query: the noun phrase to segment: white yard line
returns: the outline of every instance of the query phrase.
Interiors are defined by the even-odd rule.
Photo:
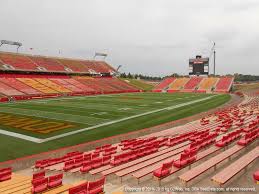
[[[196,100],[187,102],[180,104],[164,108],[151,111],[128,117],[112,121],[89,127],[65,133],[51,137],[43,139],[37,138],[12,132],[5,131],[0,129],[0,134],[2,134],[18,138],[30,141],[37,143],[42,143],[57,139],[72,135],[86,131],[100,127],[101,127],[128,120],[139,117],[144,116],[155,113],[160,112],[166,110],[170,110],[193,104],[198,102],[202,102],[203,101],[208,100],[216,96],[215,94],[215,96],[211,96]]]
[[[1,134],[17,138],[29,141],[36,143],[40,143],[41,139],[33,137],[30,136],[17,133],[4,130],[0,129],[0,134]]]

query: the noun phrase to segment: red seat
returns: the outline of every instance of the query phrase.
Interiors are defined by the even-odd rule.
[[[172,161],[162,164],[162,167],[154,171],[153,174],[154,176],[160,178],[165,176],[169,174],[172,167],[174,161]]]
[[[253,177],[256,182],[258,182],[259,180],[259,170],[257,170],[257,171],[253,173]]]
[[[116,155],[118,156],[113,156],[115,157],[111,160],[110,164],[114,166],[118,165],[122,162],[121,157],[121,155]]]
[[[48,178],[41,178],[43,179],[39,179],[34,182],[33,182],[32,186],[33,186],[31,191],[32,191],[33,194],[36,193],[40,193],[46,190],[47,190],[48,186]]]
[[[39,179],[45,178],[45,171],[40,171],[42,172],[38,172],[33,174],[32,183]]]
[[[102,178],[96,181],[90,182],[88,184],[88,190],[87,194],[98,194],[102,192],[103,192],[104,185],[105,181],[105,177]]]
[[[93,168],[97,168],[101,166],[102,166],[102,158],[96,158],[92,160],[92,166]]]
[[[77,186],[75,186],[71,188],[69,188],[69,194],[89,194],[87,192],[88,186],[88,182],[81,184]]]
[[[83,165],[80,169],[81,174],[82,173],[85,173],[90,172],[88,171],[92,169],[92,161],[85,161],[84,163],[83,161]]]
[[[181,154],[180,159],[173,162],[173,165],[178,168],[182,168],[184,166],[188,164],[188,155],[186,154]]]
[[[76,168],[82,166],[82,164],[84,160],[83,156],[81,157],[81,156],[76,159],[75,160],[73,167],[74,168]]]
[[[48,188],[52,188],[57,187],[61,185],[62,185],[63,174],[57,174],[59,175],[54,175],[49,177],[48,186]]]
[[[68,171],[74,168],[74,160],[69,160],[71,161],[66,161],[64,166],[63,169],[64,171]]]
[[[4,172],[8,172],[6,171],[11,172],[12,170],[12,168],[10,167],[6,168],[4,168],[0,169],[0,173]]]
[[[104,165],[108,165],[110,162],[111,158],[110,154],[109,156],[103,156],[102,161],[103,166]]]
[[[0,172],[0,182],[4,181],[12,179],[11,178],[12,172],[10,171],[3,171],[5,172]]]

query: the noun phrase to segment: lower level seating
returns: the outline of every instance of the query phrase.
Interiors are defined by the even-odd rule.
[[[172,82],[174,82],[176,78],[172,77],[167,78],[165,79],[154,88],[153,91],[158,92],[162,91],[164,89],[169,86]]]
[[[0,82],[0,93],[5,95],[8,96],[15,96],[24,95],[23,93],[9,86],[4,83]]]
[[[259,157],[259,146],[257,146],[257,147],[234,162],[217,174],[211,178],[211,180],[221,185],[226,183],[227,182],[232,178],[239,172],[243,169],[245,168]]]
[[[0,78],[0,82],[6,83],[5,84],[10,86],[23,93],[29,95],[37,95],[42,94],[41,92],[23,83],[15,78]]]
[[[105,177],[103,177],[95,181],[93,181],[85,182],[73,187],[69,188],[69,194],[99,194],[104,193],[104,191]]]
[[[49,87],[42,84],[32,78],[17,78],[17,79],[25,84],[26,84],[31,87],[38,90],[43,93],[48,94],[53,94],[58,92],[54,90]]]
[[[187,183],[200,175],[218,164],[228,158],[237,153],[241,150],[243,149],[243,147],[238,145],[236,145],[223,152],[202,163],[202,164],[195,167],[183,174],[178,177],[184,182]]]
[[[190,78],[180,78],[176,79],[171,85],[169,85],[168,91],[167,89],[168,92],[172,91],[179,90],[183,89],[185,84],[189,81]]]
[[[228,92],[230,89],[233,82],[233,77],[221,77],[218,82],[217,81],[216,87],[214,91],[219,92]]]
[[[51,81],[46,78],[35,78],[35,80],[44,85],[58,92],[63,93],[67,93],[71,92],[69,89],[65,88],[62,86],[55,83]]]

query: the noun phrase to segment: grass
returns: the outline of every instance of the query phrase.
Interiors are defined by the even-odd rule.
[[[153,85],[146,83],[140,80],[135,79],[123,78],[119,78],[125,81],[131,85],[132,85],[138,88],[139,89],[146,91],[151,91],[154,87]]]
[[[38,144],[23,140],[3,135],[0,135],[1,144],[0,145],[0,161],[8,160],[45,151],[57,149],[65,146],[69,146],[95,140],[115,135],[129,132],[157,125],[189,116],[205,111],[223,104],[230,99],[229,95],[223,94],[225,95],[218,95],[208,100],[178,108],[179,109],[165,110],[160,112],[117,123],[107,126],[98,128],[55,140],[40,144]],[[11,106],[22,108],[29,110],[40,110],[49,111],[50,119],[52,118],[55,113],[59,113],[63,111],[71,113],[80,116],[87,115],[84,111],[78,112],[75,110],[66,109],[65,107],[69,107],[78,103],[79,110],[83,108],[83,105],[89,106],[88,112],[102,112],[106,111],[110,114],[100,115],[94,115],[99,119],[111,120],[117,118],[122,118],[126,116],[137,114],[190,101],[195,99],[199,99],[208,96],[205,94],[189,94],[179,93],[175,94],[149,93],[144,93],[140,94],[129,94],[106,96],[78,98],[53,100],[47,101],[46,105],[37,101],[30,101],[26,103],[19,103]],[[118,107],[131,107],[132,110],[118,111]],[[46,135],[46,137],[75,129],[70,129],[59,131],[53,134]],[[28,135],[37,136],[37,135],[30,132],[22,131]],[[85,126],[84,124],[76,123],[81,127]],[[22,132],[18,129],[11,129],[17,132]],[[148,105],[144,107],[138,105],[146,104]],[[159,101],[164,103],[155,103]],[[40,104],[37,106],[34,104]],[[6,105],[0,105],[5,107]],[[58,119],[62,120],[62,117]],[[40,137],[44,137],[42,134]],[[47,108],[49,105],[50,109]],[[51,108],[53,106],[56,108]]]

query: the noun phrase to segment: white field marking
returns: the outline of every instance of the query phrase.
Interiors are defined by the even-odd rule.
[[[132,108],[124,107],[126,108],[121,108],[117,110],[132,110]]]
[[[89,115],[103,115],[108,113],[106,112],[100,112],[98,113],[93,113]]]
[[[155,102],[153,103],[160,104],[164,102],[161,102],[157,101],[159,102]]]
[[[17,138],[29,141],[36,143],[38,143],[42,140],[41,139],[33,137],[30,136],[17,133],[4,130],[0,129],[0,134],[1,134]]]
[[[188,105],[203,101],[208,100],[216,96],[216,95],[212,96],[207,97],[192,101],[187,102],[169,107],[164,108],[151,111],[139,114],[116,120],[89,127],[65,133],[51,137],[43,139],[38,138],[34,138],[33,142],[38,143],[42,143],[57,139],[72,135],[86,131],[97,128],[109,125],[120,122],[147,115],[159,112],[166,110],[170,110]],[[3,134],[26,140],[31,141],[33,140],[29,138],[31,136],[20,135],[22,134],[15,133],[15,137],[13,133],[7,133],[4,130],[5,134],[4,132]],[[1,134],[1,130],[0,132]]]

